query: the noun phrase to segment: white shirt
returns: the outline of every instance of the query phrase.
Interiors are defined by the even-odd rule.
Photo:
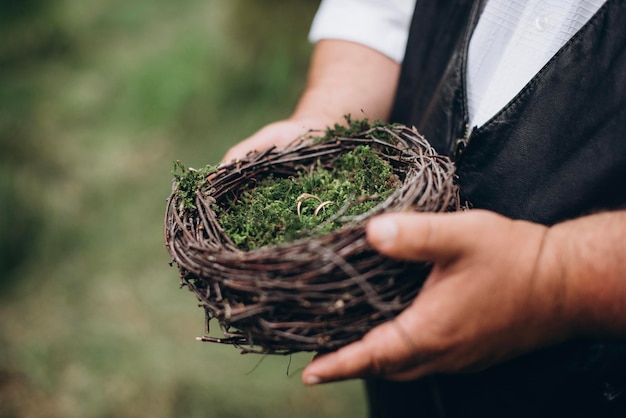
[[[479,126],[484,124],[512,99],[592,16],[604,2],[604,0],[517,0],[499,1],[488,1],[470,41],[467,66],[468,105],[470,117],[470,126]]]
[[[415,0],[322,0],[311,27],[309,34],[309,39],[312,43],[322,39],[338,39],[356,42],[376,50],[388,56],[397,62],[401,62],[404,56]]]
[[[489,0],[486,5],[470,41],[467,68],[468,108],[471,126],[479,126],[485,123],[510,101],[592,16],[606,0]],[[415,0],[322,0],[309,34],[309,39],[312,43],[322,39],[341,39],[360,43],[376,50],[399,62],[403,61]]]

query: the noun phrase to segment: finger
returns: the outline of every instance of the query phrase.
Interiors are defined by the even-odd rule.
[[[222,162],[228,162],[239,159],[245,158],[248,153],[255,150],[261,150],[269,147],[275,143],[275,142],[280,139],[273,135],[267,130],[261,130],[252,136],[244,140],[228,150],[223,158]]]
[[[415,354],[414,345],[406,339],[407,335],[398,328],[399,324],[395,321],[390,321],[375,328],[362,339],[342,348],[335,352],[317,356],[310,365],[305,368],[302,377],[303,382],[309,385],[372,376],[382,376],[392,375],[416,377],[420,373],[410,372],[419,365],[419,360]]]
[[[405,260],[418,261],[446,262],[457,257],[470,249],[482,232],[481,227],[481,221],[478,212],[467,212],[436,214],[414,213],[398,213],[382,215],[372,219],[367,226],[367,238],[371,245],[380,252],[391,257]]]
[[[307,124],[288,121],[279,121],[266,126],[262,128],[254,134],[228,150],[222,161],[227,162],[237,159],[243,159],[251,150],[263,150],[274,145],[281,146],[285,146],[300,137],[307,134],[310,130]]]

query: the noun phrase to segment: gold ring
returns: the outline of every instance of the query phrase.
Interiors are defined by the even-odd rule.
[[[296,201],[297,205],[297,213],[299,217],[301,214],[301,208],[302,202],[306,200],[311,198],[315,199],[319,202],[322,203],[322,201],[319,197],[309,193],[304,193],[299,196],[298,197]]]
[[[320,210],[324,208],[326,206],[330,204],[336,205],[336,203],[332,201],[327,201],[320,203],[314,212],[314,216],[317,216]]]

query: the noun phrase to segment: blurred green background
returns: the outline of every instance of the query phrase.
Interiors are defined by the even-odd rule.
[[[240,355],[237,349],[194,341],[204,331],[203,314],[192,294],[178,287],[178,276],[163,245],[162,228],[165,200],[170,192],[172,161],[179,160],[192,167],[218,162],[227,149],[266,123],[288,116],[303,86],[311,46],[305,38],[318,1],[118,0],[0,0],[0,417],[359,417],[366,411],[360,382],[351,382],[306,389],[300,382],[300,372],[312,355],[276,356]]]

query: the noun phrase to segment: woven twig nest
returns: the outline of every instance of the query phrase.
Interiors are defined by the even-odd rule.
[[[167,203],[165,222],[165,241],[173,261],[177,264],[182,282],[196,295],[206,313],[207,333],[201,340],[234,345],[245,352],[284,354],[301,351],[327,351],[336,349],[360,338],[374,326],[394,317],[408,306],[418,293],[430,266],[424,263],[401,262],[384,257],[371,248],[365,239],[365,222],[378,213],[406,211],[441,212],[460,210],[460,202],[453,164],[447,157],[439,155],[416,130],[400,125],[375,125],[366,130],[343,136],[326,135],[326,141],[300,140],[281,150],[273,148],[249,154],[246,159],[219,167],[216,172],[208,175],[195,192],[193,205],[185,205],[176,182]],[[338,156],[363,144],[390,163],[402,186],[363,215],[341,218],[341,209],[336,217],[344,226],[331,232],[247,251],[240,250],[224,231],[216,214],[215,205],[224,204],[225,196],[235,194],[243,185],[267,177],[271,172],[275,176],[292,176],[298,171],[317,164],[329,167]],[[214,318],[220,323],[224,337],[208,337],[208,322]]]

